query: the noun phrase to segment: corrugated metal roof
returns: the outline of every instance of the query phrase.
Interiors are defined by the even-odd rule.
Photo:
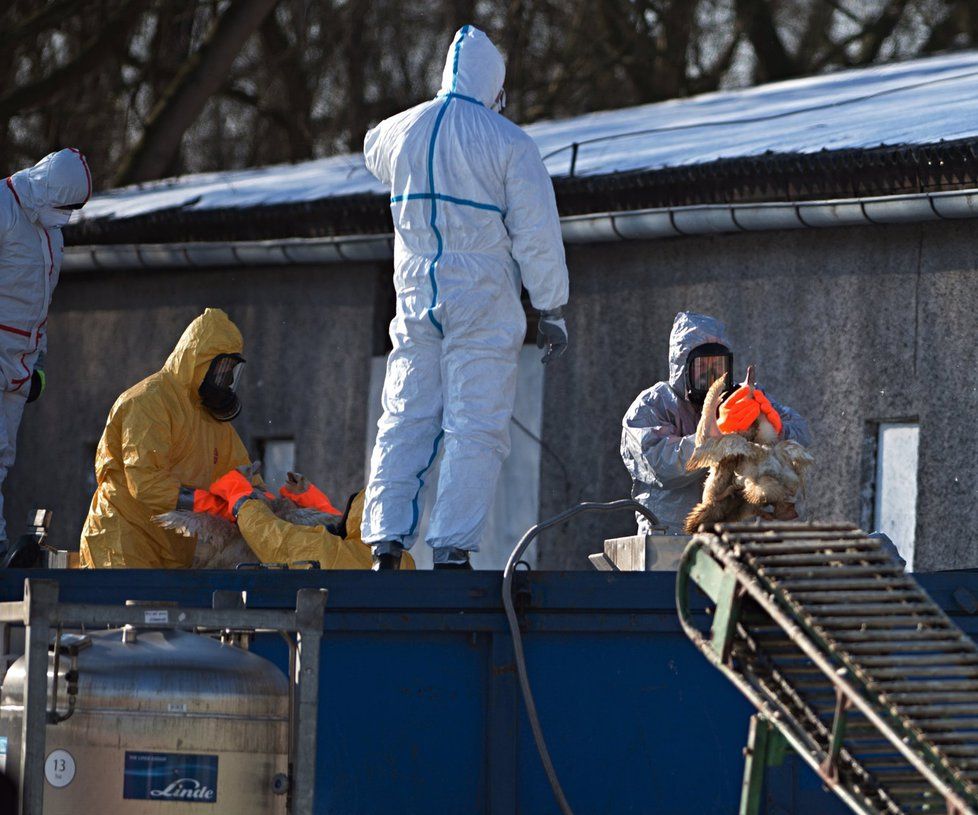
[[[866,194],[888,194],[923,188],[943,188],[925,152],[905,148],[954,141],[936,148],[941,155],[958,155],[956,179],[974,178],[974,146],[978,141],[978,52],[965,52],[587,115],[528,126],[555,181],[562,213],[734,200],[780,200],[829,195]],[[201,240],[241,237],[238,217],[247,211],[253,237],[350,234],[390,229],[386,188],[368,173],[359,154],[348,154],[291,165],[192,175],[111,191],[93,197],[67,235],[70,242],[153,240]],[[949,180],[951,187],[968,182]]]

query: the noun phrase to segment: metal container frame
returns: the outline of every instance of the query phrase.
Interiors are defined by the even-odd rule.
[[[286,811],[293,815],[311,815],[314,809],[320,653],[327,589],[302,588],[297,591],[295,609],[245,609],[242,593],[216,590],[212,596],[212,608],[166,607],[166,614],[153,613],[153,628],[218,630],[230,638],[263,631],[279,632],[287,639],[290,650],[289,759],[289,786]],[[59,586],[56,580],[25,578],[23,600],[0,603],[0,626],[21,625],[25,628],[25,678],[19,762],[19,815],[43,815],[46,732],[49,716],[48,657],[51,632],[73,627],[101,628],[145,625],[152,611],[146,606],[116,606],[92,603],[59,603]]]

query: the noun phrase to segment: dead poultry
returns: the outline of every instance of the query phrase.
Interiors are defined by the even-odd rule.
[[[798,517],[793,508],[803,485],[803,474],[815,459],[797,441],[778,439],[778,433],[762,411],[749,429],[741,433],[722,433],[717,422],[717,412],[723,396],[724,383],[722,379],[714,383],[707,394],[696,433],[695,449],[686,468],[691,471],[705,467],[709,468],[701,500],[686,517],[685,530],[690,535],[702,527],[708,528],[718,523],[739,521],[754,517],[788,520]],[[749,365],[744,385],[754,391],[754,369]]]
[[[240,563],[255,562],[259,559],[242,537],[237,525],[221,517],[204,512],[195,512],[191,510],[175,510],[153,517],[154,521],[164,528],[172,530],[186,537],[196,537],[197,541],[192,569],[233,569]],[[313,509],[299,507],[289,499],[277,496],[273,498],[261,497],[277,517],[292,523],[308,526],[325,525],[339,520],[337,516],[329,515]],[[289,472],[286,487],[293,493],[304,492],[309,482],[300,474]],[[259,471],[260,463],[255,462],[239,469],[249,480]]]

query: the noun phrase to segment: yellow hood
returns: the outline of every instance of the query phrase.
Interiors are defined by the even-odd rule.
[[[219,354],[243,354],[243,338],[239,330],[223,310],[208,308],[187,327],[162,369],[196,393],[202,382],[211,361]]]

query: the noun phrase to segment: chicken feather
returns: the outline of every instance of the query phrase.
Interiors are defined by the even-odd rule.
[[[724,383],[722,379],[714,383],[708,392],[697,428],[695,446],[686,468],[691,471],[704,467],[709,468],[701,500],[687,516],[684,527],[688,534],[717,523],[743,520],[757,516],[782,519],[798,517],[793,508],[799,492],[804,487],[803,474],[814,462],[814,458],[803,446],[792,440],[780,440],[774,427],[762,412],[750,428],[742,433],[721,433],[717,420],[717,410],[721,401]],[[744,385],[754,388],[754,366],[749,366]]]

